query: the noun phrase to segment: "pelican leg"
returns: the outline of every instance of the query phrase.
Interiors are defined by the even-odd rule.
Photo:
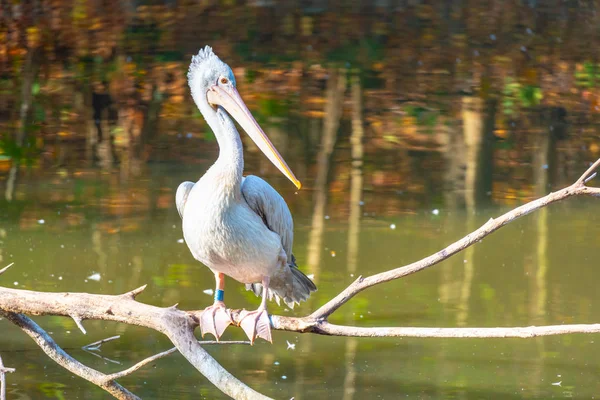
[[[213,304],[205,309],[200,316],[200,320],[199,322],[202,338],[207,333],[211,333],[218,341],[225,330],[233,321],[229,310],[227,309],[223,300],[224,286],[224,274],[220,273],[215,273],[216,286],[215,295],[215,300]]]
[[[269,318],[266,305],[269,282],[269,277],[263,277],[262,282],[262,298],[261,303],[258,309],[254,311],[243,310],[240,315],[240,325],[248,337],[252,344],[256,338],[260,337],[272,343],[272,338]]]

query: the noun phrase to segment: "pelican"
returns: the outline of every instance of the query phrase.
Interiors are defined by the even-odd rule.
[[[214,273],[216,284],[214,303],[203,311],[200,317],[201,336],[211,332],[218,340],[233,320],[224,302],[224,281],[226,275],[244,284],[258,296],[262,295],[260,306],[254,311],[243,310],[240,316],[240,324],[252,343],[258,336],[272,343],[266,300],[274,298],[279,303],[281,298],[289,307],[307,299],[317,286],[297,267],[292,251],[293,237],[293,221],[289,208],[279,193],[263,179],[255,176],[243,176],[244,163],[242,141],[231,117],[233,117],[275,166],[300,189],[301,184],[251,114],[236,89],[236,81],[231,68],[217,57],[207,45],[192,59],[188,74],[188,81],[194,101],[215,135],[220,149],[218,159],[196,183],[184,182],[179,185],[176,194],[176,206],[182,221],[184,239],[194,258],[204,264]]]

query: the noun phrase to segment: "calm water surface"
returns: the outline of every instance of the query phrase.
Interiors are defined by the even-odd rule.
[[[3,264],[15,261],[15,266],[2,278],[5,285],[32,290],[120,293],[148,283],[148,288],[138,300],[162,307],[178,303],[186,310],[207,306],[213,299],[201,291],[214,287],[211,272],[195,261],[181,242],[180,220],[172,203],[173,192],[179,182],[200,172],[195,167],[151,166],[147,175],[131,183],[111,184],[112,175],[90,170],[84,179],[69,173],[49,173],[44,184],[23,184],[16,189],[18,201],[0,212]],[[591,398],[598,393],[597,377],[600,355],[594,334],[532,339],[370,339],[336,338],[275,332],[273,345],[209,347],[210,353],[235,375],[258,390],[276,398],[497,398]],[[365,292],[336,313],[331,321],[364,326],[515,326],[598,322],[600,297],[595,279],[600,219],[592,201],[573,199],[517,221],[469,250],[433,268]],[[495,207],[471,213],[426,205],[395,216],[380,215],[376,204],[370,204],[369,197],[382,197],[394,204],[399,194],[374,193],[365,196],[359,221],[325,215],[317,261],[308,265],[312,209],[309,202],[295,201],[296,229],[295,251],[302,269],[314,274],[320,290],[307,303],[292,311],[272,304],[272,313],[303,316],[349,284],[357,274],[367,275],[414,261],[437,250],[504,210]],[[100,371],[113,372],[171,346],[163,336],[145,329],[99,321],[84,322],[89,333],[84,337],[70,319],[55,317],[35,318],[76,358]],[[76,378],[50,361],[26,336],[6,322],[1,322],[0,346],[5,363],[18,371],[9,376],[9,398],[106,398],[104,392]],[[225,397],[174,354],[121,381],[144,398],[221,398]],[[233,307],[257,307],[259,300],[234,281],[227,282],[227,303]],[[102,347],[102,359],[81,350],[80,346],[115,334],[123,337]],[[145,197],[137,212],[122,205],[136,203],[136,194],[152,192],[158,183],[166,189]],[[286,181],[276,179],[286,196],[312,197],[311,191],[290,192]],[[226,339],[243,339],[243,333],[237,328],[228,328]],[[348,250],[349,234],[358,236],[356,251]],[[22,218],[15,219],[10,207],[19,207]],[[92,192],[85,205],[76,196]],[[100,273],[100,281],[87,279],[93,273]]]
[[[148,283],[140,302],[198,310],[212,303],[213,275],[191,257],[183,239],[173,196],[180,181],[197,179],[217,157],[215,138],[194,106],[185,77],[191,55],[208,43],[233,68],[240,94],[305,187],[297,193],[243,135],[247,172],[263,176],[284,196],[296,220],[294,252],[301,268],[313,276],[320,290],[294,311],[272,304],[271,313],[304,316],[327,301],[360,275],[369,275],[416,261],[446,246],[507,209],[572,183],[600,153],[599,9],[594,2],[475,2],[421,1],[278,2],[256,1],[189,2],[167,1],[47,1],[3,3],[0,14],[0,266],[16,263],[0,280],[0,284],[21,289],[119,294]],[[274,332],[274,345],[206,347],[223,366],[255,389],[277,399],[449,399],[593,398],[600,396],[600,353],[597,334],[530,339],[352,339]],[[592,199],[571,199],[513,222],[475,246],[435,267],[363,292],[331,317],[334,323],[364,326],[480,327],[591,323],[600,322],[597,261],[600,257],[600,204]],[[68,318],[35,318],[74,357],[103,372],[116,372],[171,346],[163,336],[145,329],[99,321],[85,321],[86,336]],[[8,376],[8,399],[105,399],[106,393],[55,365],[20,331],[0,319],[0,355],[17,372]],[[119,381],[144,399],[225,398],[175,353]],[[260,302],[238,283],[227,280],[227,305],[254,309]],[[83,351],[80,346],[114,335],[122,338],[103,345],[100,356]],[[243,339],[242,330],[230,326],[224,339]]]

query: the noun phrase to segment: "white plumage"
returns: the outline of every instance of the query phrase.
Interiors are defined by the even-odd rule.
[[[223,288],[223,273],[245,284],[258,295],[263,294],[263,300],[258,310],[246,313],[242,319],[242,326],[252,341],[256,336],[271,340],[265,302],[267,298],[282,299],[290,306],[307,299],[316,286],[297,267],[292,253],[293,239],[293,220],[289,209],[283,198],[267,182],[256,176],[243,177],[243,149],[241,140],[230,115],[234,117],[272,162],[293,182],[300,188],[299,182],[249,112],[235,88],[235,79],[230,68],[215,55],[209,46],[193,57],[188,74],[188,78],[194,100],[216,136],[220,150],[218,159],[197,183],[185,182],[179,186],[176,196],[176,205],[183,222],[184,239],[194,257],[215,272],[218,290]],[[203,313],[210,316],[201,320],[201,329],[219,336],[228,324],[222,300],[217,301]]]

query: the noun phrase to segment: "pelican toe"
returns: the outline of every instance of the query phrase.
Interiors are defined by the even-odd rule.
[[[206,333],[212,334],[218,341],[227,327],[234,322],[233,321],[229,310],[225,308],[224,304],[218,304],[216,303],[211,306],[207,307],[202,313],[200,317],[200,324],[199,322],[202,337],[204,337]]]
[[[241,320],[240,325],[253,345],[255,339],[260,337],[269,342],[272,343],[272,337],[271,333],[270,320],[266,309],[259,309],[252,311],[243,310],[241,314]]]

